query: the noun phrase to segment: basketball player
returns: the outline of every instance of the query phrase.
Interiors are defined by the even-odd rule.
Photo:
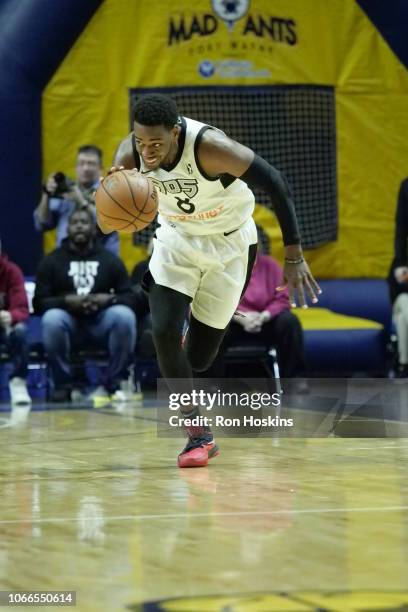
[[[207,370],[215,357],[226,330],[249,280],[257,250],[257,231],[253,220],[254,196],[249,185],[263,189],[270,195],[282,232],[285,248],[284,278],[288,287],[291,303],[295,306],[294,293],[296,289],[300,306],[306,307],[305,290],[314,304],[320,290],[303,257],[294,205],[286,180],[281,173],[247,147],[230,139],[220,130],[185,117],[180,117],[174,99],[164,95],[150,94],[140,98],[135,106],[134,129],[119,145],[111,172],[123,167],[129,169],[136,168],[152,180],[159,193],[159,223],[145,284],[149,294],[154,340],[161,374],[167,379],[192,379],[193,373]],[[219,452],[209,428],[186,428],[190,439],[178,459],[179,467],[203,466]],[[181,339],[184,322],[191,305],[188,331],[182,346]],[[184,409],[183,418],[199,416],[198,409]]]

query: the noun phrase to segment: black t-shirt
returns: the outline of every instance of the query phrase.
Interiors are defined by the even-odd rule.
[[[127,271],[122,261],[114,254],[97,244],[85,255],[79,254],[70,248],[69,241],[67,238],[60,247],[49,254],[41,261],[37,272],[35,293],[33,301],[34,310],[38,315],[51,308],[65,308],[65,296],[69,294],[83,295],[101,293],[110,293],[116,297],[115,302],[133,307],[133,296]]]

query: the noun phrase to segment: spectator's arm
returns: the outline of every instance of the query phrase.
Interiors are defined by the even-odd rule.
[[[46,185],[43,188],[42,196],[38,205],[34,212],[34,223],[35,227],[38,231],[42,231],[55,228],[57,220],[51,216],[50,205],[50,198],[54,196],[57,186],[54,175],[52,174],[48,177]]]
[[[273,299],[269,302],[265,309],[270,313],[272,319],[282,312],[290,309],[290,305],[288,293],[287,288],[283,289],[285,290],[279,291],[275,290],[275,294]]]
[[[35,293],[33,299],[33,306],[35,314],[42,314],[52,308],[66,308],[64,296],[55,296],[53,290],[53,285],[52,281],[53,277],[53,265],[51,260],[47,257],[41,261],[37,274]]]
[[[406,266],[408,262],[408,178],[401,182],[398,198],[396,216],[395,243],[394,242],[395,254],[395,267],[402,266]]]
[[[24,278],[22,272],[17,266],[13,267],[10,273],[8,292],[8,299],[9,307],[8,309],[12,318],[12,324],[14,324],[25,321],[29,316],[29,310],[27,297],[24,284]]]
[[[50,209],[50,199],[48,195],[44,192],[41,199],[39,204],[35,210],[33,214],[34,220],[34,225],[37,231],[45,231],[53,229],[57,226],[58,222],[58,214]]]

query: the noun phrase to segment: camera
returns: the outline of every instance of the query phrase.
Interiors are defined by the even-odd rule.
[[[70,181],[69,181],[64,173],[60,172],[56,172],[54,175],[54,179],[57,184],[57,187],[54,194],[57,197],[69,191],[71,187]]]

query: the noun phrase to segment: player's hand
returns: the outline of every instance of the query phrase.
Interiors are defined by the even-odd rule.
[[[3,327],[7,327],[11,326],[12,322],[12,317],[10,312],[6,310],[1,310],[0,313],[0,325]]]
[[[404,283],[408,282],[408,267],[406,266],[399,266],[394,269],[394,276],[397,282],[400,283]]]
[[[306,308],[308,307],[305,295],[305,291],[312,303],[314,304],[318,302],[317,295],[321,294],[321,289],[312,274],[306,261],[304,260],[300,263],[290,263],[285,260],[283,274],[288,290],[290,303],[292,307],[296,307],[295,292],[297,292],[298,303],[299,307]],[[278,287],[277,290],[281,290],[285,287]]]
[[[125,167],[123,166],[112,166],[107,172],[106,176],[108,176],[112,174],[121,170],[125,170]],[[103,176],[100,177],[100,182],[103,182],[104,178],[107,178]]]

